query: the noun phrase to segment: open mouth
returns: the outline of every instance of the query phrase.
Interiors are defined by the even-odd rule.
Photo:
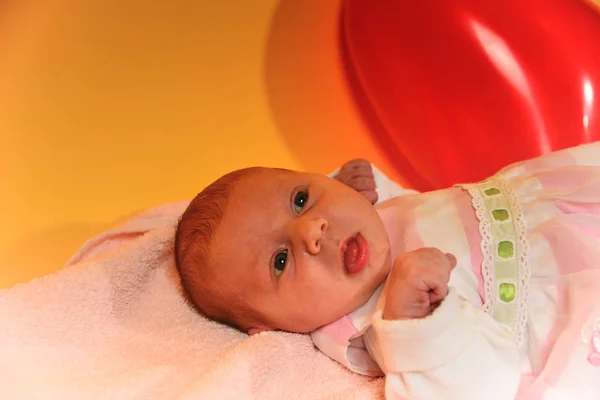
[[[359,233],[355,236],[352,236],[345,240],[341,247],[342,258],[344,266],[348,274],[355,274],[361,271],[367,265],[369,258],[369,245],[365,238]]]

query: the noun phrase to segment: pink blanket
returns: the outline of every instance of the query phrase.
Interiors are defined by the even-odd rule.
[[[185,301],[172,256],[174,225],[188,202],[181,202],[156,207],[87,242],[59,272],[0,292],[0,399],[309,399],[382,399],[383,380],[370,379],[351,373],[316,350],[308,336],[278,332],[264,333],[251,337],[203,318]],[[400,193],[401,189],[376,171],[381,200]]]

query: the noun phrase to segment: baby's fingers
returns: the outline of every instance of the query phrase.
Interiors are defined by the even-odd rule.
[[[350,168],[367,167],[371,170],[371,164],[368,160],[362,159],[354,159],[350,161],[349,161],[344,164],[344,167]]]
[[[342,176],[343,175],[348,179],[354,177],[373,177],[373,173],[371,163],[366,160],[361,159],[357,159],[348,162],[343,165],[340,172]]]
[[[378,195],[376,191],[374,190],[371,190],[367,191],[360,191],[360,192],[371,204],[375,204],[376,203],[378,199]]]
[[[445,255],[448,260],[450,264],[450,268],[451,270],[455,268],[457,264],[457,260],[455,256],[453,254],[449,253],[445,253]]]
[[[431,287],[430,294],[430,303],[432,306],[432,312],[447,295],[449,290],[447,280],[444,280],[437,283]],[[449,253],[445,253],[444,255],[447,260],[447,264],[449,268],[448,274],[456,267],[457,263],[457,259],[453,254]]]
[[[348,180],[347,185],[358,191],[370,191],[375,190],[375,183],[373,178],[363,177],[353,177]]]
[[[370,165],[365,165],[367,166],[361,166],[353,167],[350,171],[349,169],[348,174],[354,177],[360,177],[373,178],[373,174],[372,169]]]
[[[441,283],[440,281],[440,284],[431,289],[429,295],[429,300],[431,305],[438,304],[447,296],[448,292],[448,285],[445,283]]]

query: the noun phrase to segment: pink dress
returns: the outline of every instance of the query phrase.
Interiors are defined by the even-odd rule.
[[[343,318],[312,333],[313,341],[323,352],[358,373],[375,376],[386,374],[386,396],[390,398],[433,398],[432,392],[447,398],[507,398],[548,399],[555,398],[600,399],[600,142],[553,153],[509,166],[485,181],[428,193],[405,196],[394,201],[402,215],[402,252],[425,246],[438,247],[457,256],[458,264],[451,277],[452,296],[431,316],[421,320],[388,322],[381,319],[381,287],[364,306]],[[458,386],[454,384],[470,374],[478,377]],[[470,372],[463,358],[467,353],[475,367]],[[447,338],[439,339],[440,333],[432,329],[447,329]],[[462,329],[458,324],[472,324],[473,330]],[[515,357],[503,357],[514,350]]]

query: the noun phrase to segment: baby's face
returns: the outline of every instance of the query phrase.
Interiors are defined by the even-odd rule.
[[[388,238],[382,222],[374,208],[361,194],[335,180],[319,175],[266,169],[241,180],[232,191],[222,222],[215,234],[210,257],[227,292],[235,292],[256,313],[248,317],[247,328],[262,330],[278,329],[295,332],[309,332],[338,319],[364,304],[386,277],[390,267],[390,254]]]

